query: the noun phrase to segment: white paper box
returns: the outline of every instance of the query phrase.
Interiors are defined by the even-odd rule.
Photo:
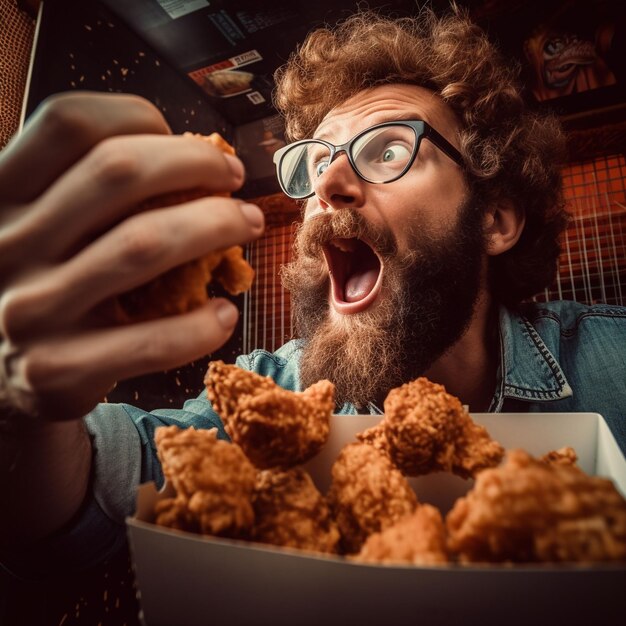
[[[564,565],[466,566],[424,567],[357,564],[338,557],[311,556],[302,552],[249,543],[208,538],[158,527],[151,523],[154,501],[160,497],[152,483],[139,487],[137,515],[126,520],[144,619],[148,626],[267,624],[272,626],[389,625],[441,626],[484,624],[505,625],[622,624],[626,613],[626,563],[589,566]],[[492,436],[507,448],[520,447],[537,456],[569,444],[578,452],[579,464],[585,472],[610,477],[626,496],[626,462],[603,419],[598,414],[520,414],[473,414],[475,421],[486,426]],[[323,451],[306,466],[322,491],[328,486],[331,466],[341,447],[354,439],[354,435],[379,421],[380,416],[333,416],[331,436]],[[421,501],[438,505],[444,513],[471,486],[470,482],[443,473],[411,480]]]

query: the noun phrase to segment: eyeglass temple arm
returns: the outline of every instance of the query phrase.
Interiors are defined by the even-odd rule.
[[[425,136],[431,141],[450,158],[463,168],[464,165],[464,159],[460,152],[438,132],[430,126],[426,126],[425,131]]]

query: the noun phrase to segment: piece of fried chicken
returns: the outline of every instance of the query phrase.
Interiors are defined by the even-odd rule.
[[[188,312],[202,305],[208,300],[207,285],[218,282],[230,295],[238,295],[248,290],[252,284],[255,272],[244,258],[242,246],[233,246],[228,248],[210,252],[201,257],[179,265],[141,285],[101,304],[100,314],[119,323],[133,323]],[[196,188],[188,190],[171,192],[150,198],[140,204],[137,211],[146,211],[176,205],[195,200],[208,195],[207,189]],[[185,136],[210,143],[225,153],[234,155],[236,150],[218,133],[213,133],[207,136],[193,133],[184,133]],[[209,195],[228,197],[229,193],[214,193]]]
[[[299,467],[285,471],[273,469],[258,471],[253,500],[255,515],[255,522],[251,537],[254,540],[269,544],[325,553],[336,553],[340,534],[330,514],[330,510],[325,498],[318,490],[307,472]]]
[[[332,467],[332,480],[327,496],[341,535],[341,548],[344,553],[357,553],[370,535],[384,530],[405,516],[413,512],[417,504],[417,497],[404,476],[393,465],[389,458],[370,445],[360,442],[349,444],[343,448]]]
[[[446,518],[450,550],[458,554],[462,562],[568,562],[593,562],[626,560],[626,501],[609,479],[589,476],[570,463],[550,462],[535,459],[523,450],[508,451],[506,462],[501,467],[483,471],[478,476],[474,487],[465,497],[458,500]]]
[[[161,500],[156,506],[156,524],[213,535],[233,537],[243,537],[248,535],[254,520],[252,498],[257,472],[238,445],[217,439],[217,429],[206,430],[182,429],[174,425],[155,429],[155,438],[158,457],[161,462],[165,478],[175,487],[176,497]]]
[[[446,392],[443,386],[432,382],[423,376],[390,391],[384,403],[385,416],[378,429],[383,428],[390,456],[398,468],[406,475],[413,476],[440,471],[451,472],[465,478],[472,477],[482,470],[499,464],[504,454],[504,448],[490,437],[486,429],[475,423],[456,397]],[[380,443],[383,433],[367,432],[363,436],[364,440],[377,441],[379,449],[385,447]]]
[[[288,468],[302,463],[314,456],[328,439],[330,418],[335,405],[334,399],[335,387],[330,381],[322,380],[302,392],[292,392],[279,387],[272,379],[221,361],[210,362],[204,382],[206,386],[208,398],[223,421],[226,431],[233,441],[240,445],[250,460],[260,469],[275,467]]]
[[[360,552],[353,558],[357,561],[370,563],[429,565],[437,565],[449,563],[446,544],[446,533],[444,524],[441,514],[438,509],[428,504],[419,504],[413,514],[404,517],[394,524],[381,532],[372,534],[365,542]]]
[[[208,301],[207,284],[217,281],[232,295],[238,295],[248,290],[252,284],[255,272],[243,258],[243,249],[238,245],[229,248],[208,253],[204,256],[176,267],[153,279],[149,282],[130,291],[120,295],[109,303],[112,316],[120,323],[132,323],[150,320],[159,317],[180,314],[193,310]]]
[[[572,447],[567,446],[559,449],[550,451],[541,457],[540,460],[547,463],[553,463],[571,465],[576,465],[578,458],[576,452]]]

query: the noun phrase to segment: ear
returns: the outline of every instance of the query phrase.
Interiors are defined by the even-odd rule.
[[[487,244],[486,250],[487,254],[493,256],[501,254],[512,248],[516,244],[520,237],[525,224],[525,215],[518,210],[510,200],[504,199],[488,208],[483,219],[483,230]]]

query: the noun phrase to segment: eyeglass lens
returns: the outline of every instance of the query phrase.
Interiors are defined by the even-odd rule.
[[[374,128],[357,137],[349,148],[353,163],[359,175],[370,182],[377,183],[389,182],[403,174],[413,155],[416,139],[415,131],[411,127],[402,125],[393,125],[379,128]],[[312,140],[295,146],[283,155],[280,164],[280,175],[286,191],[291,197],[302,198],[312,193],[314,181],[330,166],[331,150],[327,145],[318,141]]]

